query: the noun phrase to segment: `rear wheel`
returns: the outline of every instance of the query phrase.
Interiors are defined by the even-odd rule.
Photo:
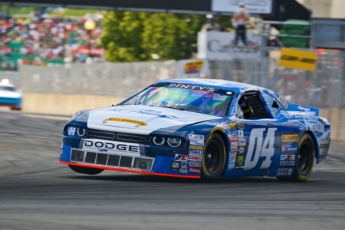
[[[294,170],[293,174],[291,178],[284,178],[276,177],[280,180],[285,181],[292,181],[303,182],[307,180],[310,176],[311,175],[315,160],[315,146],[314,141],[310,134],[306,133],[305,132],[300,140],[298,146],[298,151],[296,155]]]
[[[89,168],[83,167],[73,166],[69,165],[70,168],[75,172],[83,174],[94,175],[101,173],[101,172],[105,170],[101,169]]]
[[[205,147],[202,159],[202,178],[205,179],[213,180],[221,177],[223,174],[225,168],[226,160],[226,155],[225,146],[223,140],[219,134],[213,132],[205,145]]]

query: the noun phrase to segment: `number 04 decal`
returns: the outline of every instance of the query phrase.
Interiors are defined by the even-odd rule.
[[[251,130],[248,149],[247,154],[245,158],[244,170],[248,170],[252,169],[256,166],[258,162],[260,157],[265,157],[265,159],[262,163],[260,167],[260,169],[265,169],[270,167],[272,160],[273,159],[271,159],[274,154],[275,148],[274,149],[275,132],[278,128],[269,128],[267,129],[267,133],[265,138],[263,142],[264,135],[264,131],[266,131],[266,128],[257,128]]]

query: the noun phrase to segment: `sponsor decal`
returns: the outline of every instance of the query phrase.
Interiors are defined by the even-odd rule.
[[[237,122],[236,124],[238,129],[243,130],[244,130],[245,126],[244,123],[241,122]]]
[[[288,108],[288,105],[284,97],[280,96],[278,97],[280,98],[278,98],[282,105],[286,108]]]
[[[198,150],[203,151],[203,147],[201,146],[194,145],[190,145],[190,149],[194,150]]]
[[[121,118],[106,118],[108,119],[104,119],[103,122],[103,123],[110,122],[108,121],[113,122],[122,122],[134,124],[140,126],[147,126],[147,123],[141,121],[129,119]]]
[[[330,140],[328,139],[320,139],[320,149],[328,149],[329,148]]]
[[[282,154],[280,157],[280,165],[283,166],[294,166],[295,164],[295,155],[291,154]]]
[[[229,123],[229,128],[232,129],[236,129],[236,123]]]
[[[245,149],[242,145],[241,147],[239,147],[238,151],[241,155],[242,154],[245,152]]]
[[[297,151],[297,147],[292,147],[292,144],[282,144],[282,152],[291,151]]]
[[[245,146],[246,144],[246,139],[238,139],[238,146]]]
[[[238,137],[241,137],[239,138],[244,137],[244,131],[242,130],[238,130]]]
[[[172,161],[171,164],[171,171],[177,171],[177,173],[180,169],[181,162],[176,161]]]
[[[236,166],[243,166],[244,164],[244,156],[242,156],[238,155],[237,158],[236,162]]]
[[[250,170],[257,166],[257,164],[261,164],[259,168],[262,169],[266,169],[270,167],[275,150],[274,146],[275,138],[275,133],[278,128],[255,128],[251,130],[248,147],[244,166],[244,170]],[[260,158],[264,158],[264,161],[259,160]],[[263,134],[266,133],[266,135]]]
[[[195,150],[191,149],[189,151],[189,155],[193,155],[200,156],[203,154],[203,151],[199,150]]]
[[[228,128],[228,122],[222,122],[220,124],[216,124],[218,125],[216,126],[224,129]]]
[[[231,142],[231,150],[233,150],[237,151],[238,145],[238,143],[236,142]]]
[[[298,142],[298,134],[284,134],[281,136],[282,142]]]
[[[194,167],[201,167],[201,161],[190,161],[188,162],[189,166]]]
[[[230,140],[233,142],[237,142],[238,140],[238,136],[236,131],[232,131],[234,132],[231,132],[231,136]]]
[[[188,155],[175,154],[175,156],[174,160],[177,161],[187,161],[188,157]]]
[[[68,132],[68,135],[74,135],[76,131],[76,127],[70,127],[72,126],[68,127],[68,131],[67,129]]]
[[[181,173],[188,173],[187,166],[187,164],[186,163],[182,163],[180,170]]]
[[[236,159],[237,153],[236,151],[231,151],[229,155],[229,163],[235,163]]]
[[[201,161],[202,160],[202,156],[188,156],[188,160],[193,161]]]
[[[293,168],[278,168],[277,175],[275,176],[291,176],[293,171]]]
[[[284,116],[289,119],[303,119],[310,118],[310,115],[305,113],[306,112],[301,113],[299,112],[295,113],[289,112],[283,110],[282,109],[281,114]]]
[[[181,84],[177,84],[171,83],[173,84],[170,84],[166,87],[176,88],[189,89],[203,91],[210,92],[214,92],[218,90],[219,89],[209,87],[205,87],[193,85]]]
[[[200,169],[202,168],[199,167],[190,167],[189,172],[190,173],[195,173],[199,174],[200,173]]]
[[[188,134],[190,141],[190,143],[191,145],[204,146],[204,136],[202,135],[192,134]]]
[[[101,151],[104,152],[110,151],[108,152],[120,152],[135,153],[139,153],[139,145],[137,144],[120,142],[108,141],[99,140],[95,139],[86,139],[83,144],[83,149],[96,151],[95,150]]]

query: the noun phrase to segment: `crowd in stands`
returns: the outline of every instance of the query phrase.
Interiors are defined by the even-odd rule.
[[[0,70],[16,71],[18,62],[25,64],[40,65],[51,65],[62,64],[66,62],[75,62],[84,63],[91,60],[96,61],[102,60],[103,50],[98,46],[100,37],[102,32],[101,21],[93,20],[95,23],[95,28],[87,31],[84,27],[87,17],[75,19],[59,18],[49,17],[39,12],[35,12],[32,16],[24,18],[18,18],[4,17],[0,19]]]

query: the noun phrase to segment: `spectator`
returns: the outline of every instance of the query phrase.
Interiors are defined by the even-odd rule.
[[[47,16],[38,11],[33,13],[31,17],[27,18],[0,20],[0,65],[2,70],[15,70],[18,61],[21,60],[22,63],[27,64],[41,65],[64,64],[64,59],[72,60],[75,62],[85,62],[87,57],[94,58],[98,61],[103,54],[103,50],[98,45],[102,29],[99,21],[96,21],[97,27],[89,34],[84,28],[84,19],[72,20],[61,18],[47,18]]]
[[[207,23],[203,25],[201,32],[202,31],[221,31],[221,29],[220,25],[216,22],[214,17],[212,17],[214,16],[209,14],[209,15],[205,16],[207,17]]]
[[[246,30],[246,26],[249,19],[249,13],[245,7],[245,5],[241,3],[239,6],[239,7],[234,14],[232,19],[233,27],[234,27],[236,32],[235,36],[235,40],[234,45],[237,46],[238,42],[239,38],[240,40],[241,38],[243,45],[247,46]]]

